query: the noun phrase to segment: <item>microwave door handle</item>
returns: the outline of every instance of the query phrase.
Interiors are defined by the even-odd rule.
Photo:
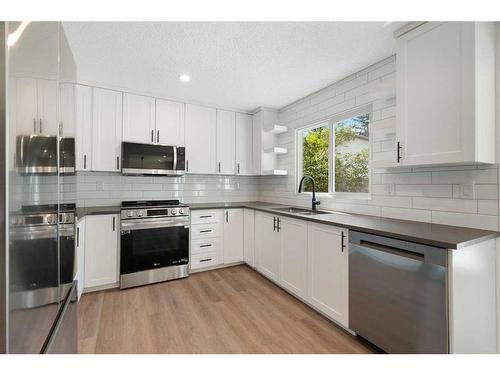
[[[20,159],[21,165],[19,166],[24,167],[24,138],[25,137],[21,136],[20,154]]]
[[[173,169],[174,171],[177,170],[177,147],[175,146],[173,146]]]

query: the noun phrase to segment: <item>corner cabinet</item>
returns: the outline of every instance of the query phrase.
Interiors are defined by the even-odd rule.
[[[216,109],[212,108],[188,104],[186,104],[185,111],[185,135],[186,157],[186,172],[196,174],[216,174],[216,158],[217,152],[216,143],[217,132]]]
[[[396,69],[397,97],[396,117],[397,121],[397,148],[396,164],[406,166],[440,164],[477,163],[495,163],[495,28],[493,23],[481,22],[428,22],[399,37],[397,41],[397,65]]]
[[[122,93],[115,91],[96,88],[93,88],[92,103],[92,171],[108,171],[113,172],[120,171],[121,142],[122,140]]]

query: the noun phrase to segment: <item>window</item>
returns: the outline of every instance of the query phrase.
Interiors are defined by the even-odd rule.
[[[327,193],[365,194],[369,193],[369,111],[363,111],[352,115],[334,119],[298,130],[299,180],[305,175],[310,175],[316,180],[316,192]],[[304,183],[304,191],[308,192],[312,191],[312,185],[307,179]]]

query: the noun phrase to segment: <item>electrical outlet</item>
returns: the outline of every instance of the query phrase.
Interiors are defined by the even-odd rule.
[[[386,191],[386,195],[395,195],[395,184],[393,183],[389,184],[386,184],[385,187]]]
[[[471,184],[461,184],[460,187],[460,198],[469,199],[475,199],[475,191],[474,184],[470,183]]]

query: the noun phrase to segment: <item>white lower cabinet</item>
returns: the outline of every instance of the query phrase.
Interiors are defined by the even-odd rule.
[[[280,283],[288,290],[305,299],[307,292],[307,283],[308,233],[308,226],[306,221],[292,219],[284,217],[279,217],[279,233],[281,237],[281,274]]]
[[[222,210],[195,210],[191,212],[191,238],[190,261],[190,270],[194,271],[220,265],[223,261],[223,243],[222,220]]]
[[[254,210],[245,208],[244,211],[244,219],[243,240],[243,244],[244,262],[250,266],[255,268],[255,217]]]
[[[238,208],[236,209],[225,209],[224,212],[223,237],[223,264],[229,264],[244,261],[244,250],[243,246],[244,228],[244,216],[243,209]]]
[[[255,212],[255,243],[256,269],[265,276],[274,281],[282,287],[344,326],[348,327],[348,245],[347,230],[329,225],[317,224],[302,220],[260,212]]]
[[[348,246],[347,230],[328,225],[314,224],[308,224],[308,282],[309,286],[308,297],[308,301],[315,307],[344,326],[348,327]]]
[[[83,292],[85,280],[84,278],[85,266],[85,225],[86,217],[77,222],[76,231],[76,247],[77,271],[75,279],[78,281],[77,288],[77,292],[78,298],[79,300]]]
[[[279,282],[280,278],[281,239],[276,224],[278,216],[261,212],[255,212],[255,238],[256,266],[257,270],[269,278],[274,281]]]
[[[95,288],[117,283],[119,274],[119,256],[119,215],[107,214],[105,215],[90,215],[85,218],[84,235],[85,258],[84,267],[84,288]]]

